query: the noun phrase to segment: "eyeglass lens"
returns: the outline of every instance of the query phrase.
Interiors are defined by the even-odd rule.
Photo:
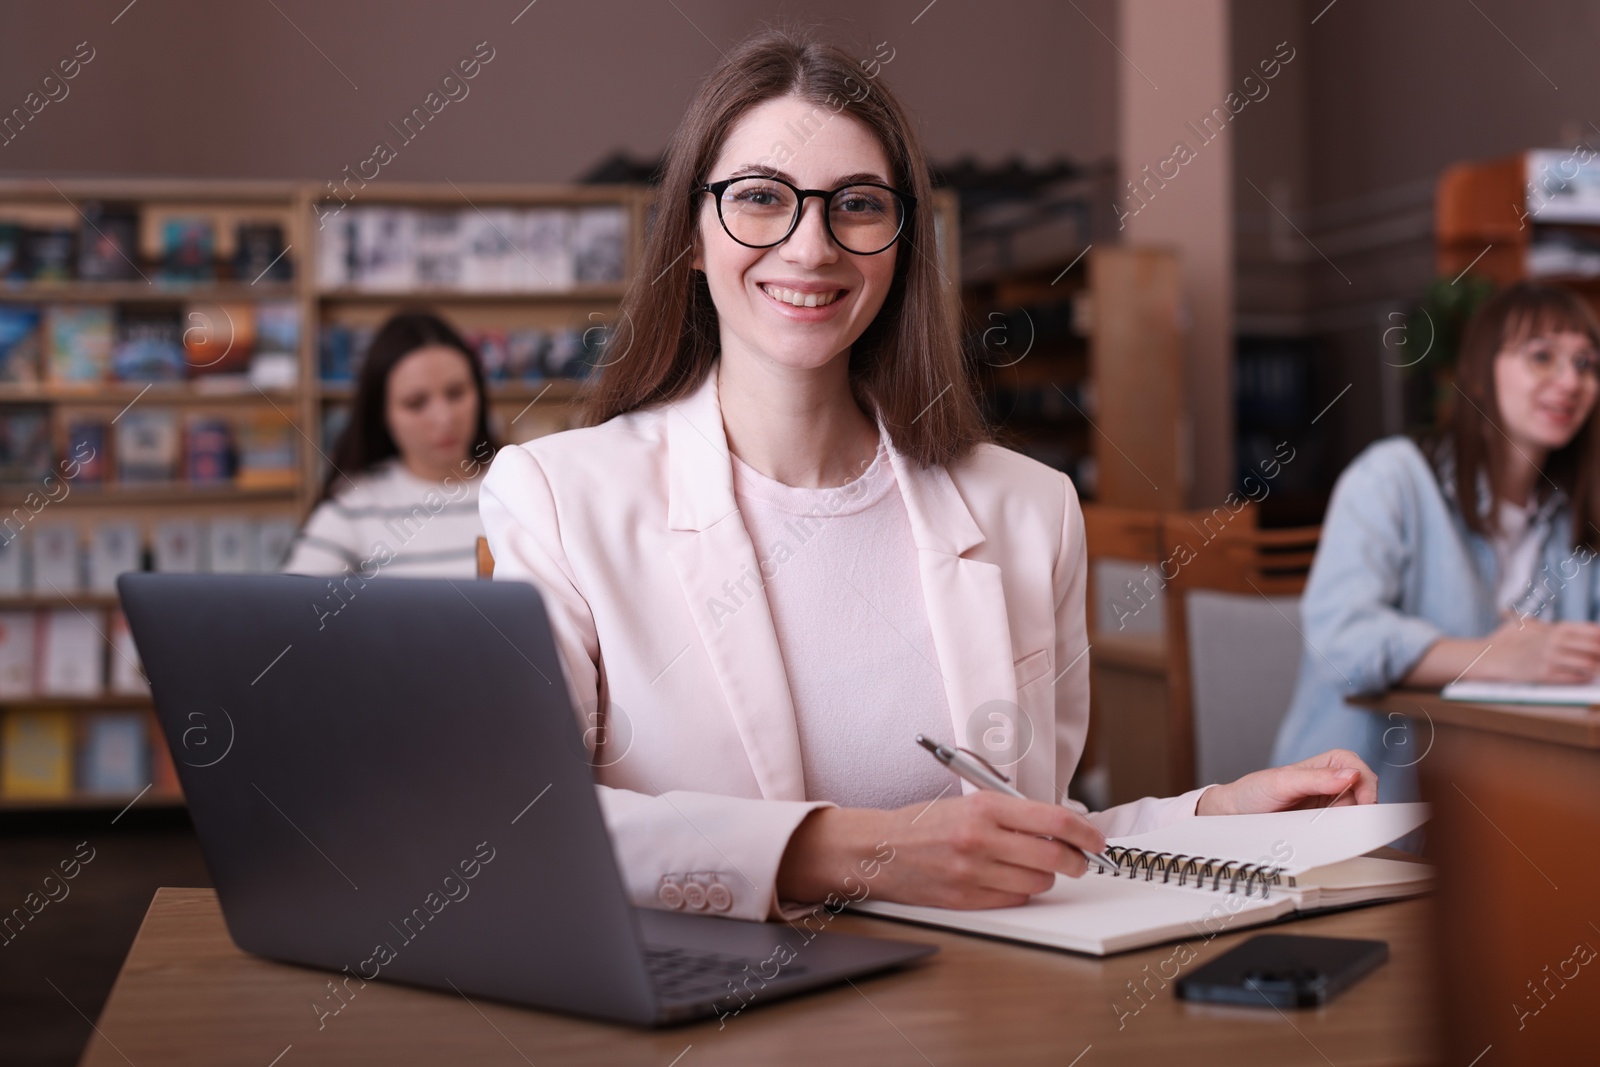
[[[785,238],[798,217],[798,198],[794,190],[780,182],[754,177],[736,180],[724,190],[719,205],[721,221],[731,237],[748,246],[764,247],[776,244]],[[886,249],[899,236],[904,212],[899,196],[887,189],[868,185],[846,187],[835,192],[828,204],[827,222],[835,240],[846,250],[859,254],[872,254]]]

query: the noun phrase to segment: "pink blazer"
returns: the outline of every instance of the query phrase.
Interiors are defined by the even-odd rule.
[[[596,771],[601,801],[630,894],[638,905],[693,908],[756,920],[792,913],[775,898],[775,874],[790,834],[807,813],[829,801],[805,796],[799,741],[783,662],[759,577],[756,555],[736,504],[713,366],[704,383],[686,398],[501,450],[480,488],[480,511],[499,579],[530,580],[540,588]],[[986,444],[955,466],[920,469],[891,446],[889,458],[909,515],[930,625],[956,738],[1003,767],[1026,796],[1060,801],[1082,752],[1088,717],[1084,521],[1068,476],[1014,452]],[[1176,798],[1143,800],[1089,816],[1109,836],[1140,832],[1194,813],[1200,789]]]

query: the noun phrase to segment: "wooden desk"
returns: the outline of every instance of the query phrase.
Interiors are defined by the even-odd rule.
[[[320,1032],[311,1005],[330,975],[246,956],[230,943],[212,890],[159,889],[80,1062],[85,1067],[164,1065],[444,1064],[705,1066],[718,1064],[888,1067],[895,1064],[1082,1065],[1181,1063],[1187,1067],[1249,1063],[1349,1067],[1432,1063],[1426,953],[1429,900],[1408,900],[1277,927],[1298,933],[1381,938],[1390,942],[1392,960],[1326,1009],[1293,1012],[1189,1005],[1174,998],[1169,984],[1144,1003],[1129,991],[1174,954],[1175,945],[1099,960],[845,914],[832,921],[835,928],[936,941],[943,951],[925,964],[756,1009],[735,1017],[651,1033],[379,982],[368,983]],[[1195,967],[1251,934],[1250,930],[1195,943]]]
[[[1417,764],[1423,796],[1435,806],[1426,850],[1439,864],[1436,953],[1440,976],[1443,1063],[1469,1064],[1492,1045],[1482,1065],[1592,1063],[1600,1059],[1600,959],[1571,963],[1576,945],[1600,951],[1600,755],[1600,710],[1447,702],[1434,693],[1399,690],[1363,704],[1386,716],[1395,712],[1412,717],[1417,750],[1425,753]]]

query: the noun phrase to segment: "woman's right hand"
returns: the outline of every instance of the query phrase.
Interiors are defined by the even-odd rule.
[[[1078,849],[1104,850],[1105,836],[1082,816],[1067,807],[985,791],[892,810],[825,808],[811,812],[792,835],[778,870],[777,886],[779,898],[801,901],[822,900],[831,892],[862,900],[862,884],[871,897],[907,903],[966,909],[1021,905],[1032,895],[1050,889],[1058,872],[1077,878],[1089,865]],[[892,858],[885,860],[880,845],[892,848]],[[874,872],[868,881],[862,876],[868,862]]]
[[[1600,676],[1600,624],[1585,622],[1549,622],[1513,618],[1489,635],[1482,657],[1466,671],[1466,677],[1488,680],[1562,684],[1586,684]]]

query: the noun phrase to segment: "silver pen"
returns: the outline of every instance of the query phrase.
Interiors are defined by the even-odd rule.
[[[982,789],[994,790],[1019,799],[1029,799],[1009,783],[1010,779],[981,757],[962,748],[943,745],[918,733],[916,741],[956,775]],[[1120,872],[1117,864],[1103,854],[1069,845],[1104,869],[1114,874]]]

